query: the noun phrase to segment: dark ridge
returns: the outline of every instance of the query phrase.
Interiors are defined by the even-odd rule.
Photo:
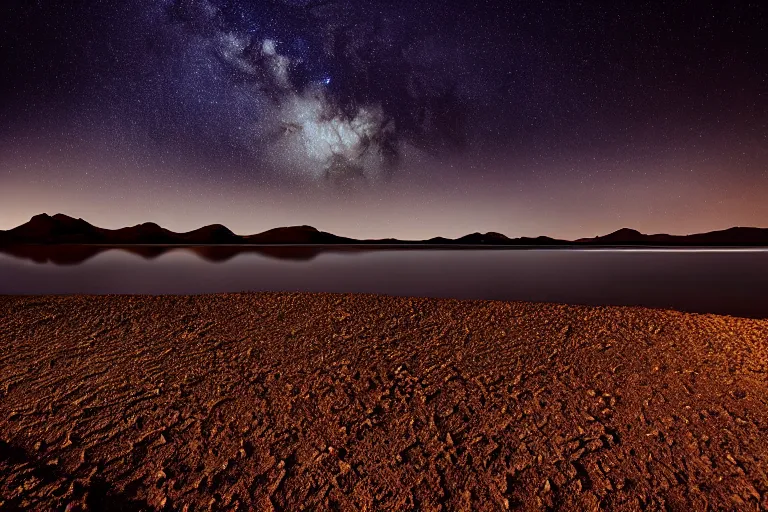
[[[502,234],[494,232],[490,232],[483,234],[476,232],[456,239],[455,242],[463,244],[476,245],[481,245],[492,244],[496,245],[509,243],[512,240]]]
[[[241,242],[241,238],[226,227],[220,224],[213,224],[179,235],[187,242],[193,244],[236,244]]]
[[[473,233],[454,239],[436,237],[425,240],[371,239],[361,240],[338,236],[307,225],[274,228],[261,233],[243,236],[236,234],[221,224],[208,225],[188,232],[177,233],[150,222],[113,230],[94,226],[82,219],[60,214],[52,215],[40,214],[33,217],[26,223],[7,231],[0,231],[0,245],[36,244],[41,245],[83,244],[106,245],[356,245],[417,245],[424,244],[437,246],[464,245],[491,246],[561,246],[568,247],[581,246],[737,246],[768,246],[768,228],[736,227],[723,230],[691,235],[645,234],[631,228],[623,228],[606,235],[569,241],[542,236],[536,237],[509,238],[498,232]]]
[[[607,235],[584,239],[580,239],[575,242],[581,245],[608,245],[631,246],[635,245],[672,246],[768,246],[768,229],[764,228],[742,227],[734,227],[723,230],[689,235],[680,235],[658,234],[647,235],[632,229],[624,228]]]
[[[329,244],[352,243],[359,242],[356,240],[337,236],[330,233],[320,231],[313,227],[304,225],[306,226],[299,226],[275,228],[259,234],[244,237],[245,243],[258,244]]]

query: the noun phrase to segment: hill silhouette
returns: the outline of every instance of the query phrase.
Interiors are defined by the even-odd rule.
[[[768,229],[749,227],[734,227],[728,229],[703,233],[687,235],[654,234],[648,235],[629,228],[623,228],[609,234],[592,238],[585,238],[575,241],[581,245],[615,245],[658,246],[768,246]]]
[[[306,225],[274,228],[257,234],[237,235],[225,226],[216,223],[187,232],[178,233],[149,222],[117,229],[99,228],[80,218],[75,218],[62,214],[38,214],[20,226],[6,231],[0,231],[0,245],[34,244],[46,245],[75,244],[122,245],[363,245],[496,246],[561,246],[568,247],[615,246],[768,246],[768,228],[736,227],[724,230],[690,235],[644,234],[631,228],[623,228],[607,235],[570,241],[541,236],[533,237],[510,238],[498,232],[472,233],[455,239],[436,237],[424,240],[372,239],[354,239],[335,235]]]

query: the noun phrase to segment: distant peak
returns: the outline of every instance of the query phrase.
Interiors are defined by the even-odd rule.
[[[222,224],[211,224],[203,227],[203,229],[209,229],[224,230],[231,231],[227,227]]]
[[[630,228],[622,228],[610,234],[615,235],[619,234],[624,235],[642,235],[642,233],[634,229]]]
[[[51,229],[57,224],[62,222],[52,217],[46,213],[42,213],[34,216],[30,220],[26,225],[39,229],[43,228],[47,229]]]
[[[297,225],[293,226],[287,226],[276,228],[273,230],[288,231],[300,231],[317,233],[321,232],[317,228],[307,225]]]
[[[221,224],[210,224],[212,225],[207,225],[203,227],[193,231],[194,232],[209,233],[214,233],[230,235],[235,235],[230,229],[225,226]]]

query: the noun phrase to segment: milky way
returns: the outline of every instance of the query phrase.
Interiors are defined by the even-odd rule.
[[[234,107],[241,110],[241,116],[232,118],[237,122],[226,126],[240,143],[262,159],[270,170],[292,173],[300,177],[344,183],[358,179],[369,181],[380,179],[395,167],[399,153],[395,119],[384,112],[381,104],[350,103],[344,106],[333,93],[333,78],[315,67],[307,66],[306,59],[332,56],[318,48],[311,57],[306,41],[299,36],[293,40],[302,43],[295,55],[281,53],[281,40],[265,36],[256,21],[246,22],[256,14],[237,13],[236,20],[228,23],[223,10],[206,1],[187,3],[174,3],[169,6],[169,13],[187,29],[191,29],[196,33],[183,35],[185,45],[192,48],[199,60],[205,61],[204,72],[223,76],[216,84],[231,90],[222,109],[227,111]],[[181,80],[193,80],[200,67],[188,66],[180,72],[190,74]],[[284,10],[306,9],[305,16],[314,19],[311,7],[286,5]]]
[[[157,40],[154,58],[148,60],[153,69],[166,65],[173,77],[167,83],[175,89],[161,91],[165,95],[178,96],[185,124],[199,123],[204,131],[214,127],[215,135],[248,151],[259,171],[281,173],[304,179],[327,181],[334,185],[373,183],[386,179],[396,172],[406,145],[413,152],[431,152],[437,148],[460,147],[464,136],[461,132],[462,112],[456,81],[462,76],[446,66],[445,57],[455,58],[460,49],[440,44],[437,35],[422,31],[406,32],[415,19],[403,23],[402,11],[385,4],[374,7],[374,13],[351,2],[221,2],[198,0],[156,3],[146,8],[145,25],[153,30]],[[153,90],[148,102],[157,100]]]

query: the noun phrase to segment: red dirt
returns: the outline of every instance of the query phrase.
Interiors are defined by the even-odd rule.
[[[248,294],[181,297],[0,297],[0,509],[297,510],[546,510],[757,510],[768,508],[768,321],[617,307],[596,308],[558,305],[317,294]]]

